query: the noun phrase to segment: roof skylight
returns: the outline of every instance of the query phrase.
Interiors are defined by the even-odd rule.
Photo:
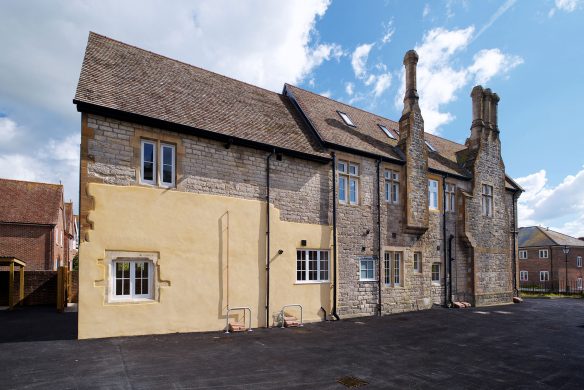
[[[390,138],[395,140],[396,139],[395,137],[384,125],[378,124],[378,125],[386,135]]]
[[[430,151],[434,152],[436,151],[434,147],[427,141],[425,141],[425,143],[430,150]]]
[[[349,116],[345,113],[340,111],[337,111],[338,113],[346,124],[349,126],[353,127],[357,127],[356,126],[352,121]]]

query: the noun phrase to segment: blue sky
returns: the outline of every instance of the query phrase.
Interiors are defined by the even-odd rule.
[[[499,124],[507,173],[528,189],[520,201],[520,221],[522,225],[540,224],[574,235],[584,236],[584,137],[577,116],[584,102],[580,88],[584,83],[584,47],[580,41],[584,34],[584,0],[386,1],[263,1],[259,0],[151,1],[24,1],[0,3],[0,143],[0,177],[65,183],[67,198],[77,199],[79,115],[71,103],[89,30],[275,91],[287,82],[396,120],[400,117],[403,79],[402,60],[405,52],[414,47],[420,55],[418,85],[426,130],[463,144],[469,132],[471,109],[469,92],[478,82],[500,94]]]

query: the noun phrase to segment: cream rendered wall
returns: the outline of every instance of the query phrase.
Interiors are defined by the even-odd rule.
[[[88,218],[93,224],[80,248],[79,297],[79,339],[115,336],[222,330],[225,326],[226,306],[249,306],[252,310],[252,327],[265,326],[265,293],[266,211],[265,202],[213,195],[196,194],[163,189],[90,183],[86,189],[95,202]],[[271,207],[271,291],[270,314],[276,314],[284,304],[296,303],[304,305],[304,321],[316,321],[322,319],[321,306],[330,312],[331,304],[331,284],[296,284],[296,251],[303,239],[308,240],[307,249],[331,249],[331,226],[295,223],[280,221],[278,209]],[[157,299],[151,302],[135,303],[108,303],[106,288],[109,276],[106,257],[112,251],[158,252],[158,271],[156,277]],[[330,271],[334,270],[330,253]]]

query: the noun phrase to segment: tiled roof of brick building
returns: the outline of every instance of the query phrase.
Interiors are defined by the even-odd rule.
[[[57,224],[63,196],[63,186],[52,184],[12,180],[0,179],[0,222],[9,223],[41,224],[46,225]]]
[[[537,226],[532,226],[530,227],[522,227],[519,229],[518,240],[518,246],[522,248],[529,247],[558,246],[573,246],[584,247],[584,241],[583,241],[571,236],[545,228]]]
[[[141,49],[94,33],[90,33],[74,102],[85,103],[181,125],[303,153],[325,157],[330,155],[320,150],[318,143],[302,123],[302,119],[286,97],[276,93]]]

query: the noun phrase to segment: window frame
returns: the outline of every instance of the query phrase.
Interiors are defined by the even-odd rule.
[[[488,217],[493,217],[494,213],[494,201],[493,186],[489,184],[482,184],[481,203],[482,215]]]
[[[331,270],[330,265],[330,251],[325,249],[315,249],[304,248],[300,249],[297,249],[296,264],[296,271],[295,284],[309,284],[330,283],[330,274]],[[309,280],[311,270],[310,265],[310,257],[309,252],[317,252],[316,263],[316,273],[317,279],[313,280]],[[327,265],[325,270],[321,268],[323,262],[322,253],[327,253],[326,263]],[[326,280],[321,278],[322,272],[326,270]],[[304,279],[298,279],[299,273],[300,272],[304,273]],[[304,269],[299,269],[299,264],[302,264],[304,261]],[[300,259],[300,253],[304,253],[304,259]]]
[[[376,261],[373,257],[370,257],[366,258],[360,258],[359,261],[359,281],[362,282],[366,282],[377,281],[376,274]],[[362,276],[364,270],[367,274],[370,270],[372,271],[372,275],[373,275],[370,279],[369,277],[363,278]],[[371,263],[372,267],[371,269],[367,267],[368,268],[363,268],[364,261],[366,263]]]
[[[385,202],[389,204],[399,204],[399,199],[400,181],[399,183],[400,176],[400,172],[396,170],[390,169],[386,169],[384,173],[384,193]]]
[[[115,303],[122,302],[147,302],[155,300],[155,294],[154,287],[155,279],[154,275],[155,267],[154,263],[151,259],[142,257],[130,258],[125,257],[112,259],[110,266],[110,271],[109,302]],[[117,280],[116,273],[116,265],[119,263],[129,263],[129,295],[116,295],[116,284]],[[148,266],[148,294],[135,294],[136,276],[136,263],[146,263]]]
[[[545,259],[549,258],[549,250],[547,249],[539,249],[538,254],[540,259]],[[546,254],[544,255],[546,256],[542,256],[542,253]]]
[[[578,268],[582,268],[582,256],[577,256],[576,261],[576,267]]]
[[[152,140],[144,138],[140,140],[140,184],[155,186],[157,185],[158,174],[157,153],[157,142]],[[146,180],[144,176],[145,154],[145,145],[148,144],[152,146],[153,150],[152,172],[153,176],[152,180]]]
[[[348,114],[344,112],[337,110],[338,115],[340,116],[344,123],[348,126],[355,128],[357,127]]]
[[[540,282],[544,282],[549,281],[549,271],[545,270],[541,270],[543,271],[539,271],[539,280]],[[545,276],[542,280],[542,275],[543,277],[545,274]]]
[[[439,188],[439,181],[435,179],[428,179],[428,208],[431,210],[438,210],[440,209],[439,194],[440,193]],[[435,208],[431,201],[432,199],[432,194],[433,194],[435,193]],[[431,187],[431,183],[436,183],[436,187],[434,192]]]
[[[529,272],[526,270],[521,270],[520,273],[520,281],[528,281],[529,279]]]
[[[527,250],[519,250],[519,259],[526,259],[528,258],[527,254]]]
[[[442,270],[441,267],[441,263],[439,262],[433,262],[431,267],[431,281],[432,285],[438,286],[441,285],[441,280],[442,282],[441,275]],[[438,269],[438,273],[437,271],[438,277],[437,279],[434,279],[434,277],[436,273],[434,269],[434,267],[437,267]]]
[[[390,131],[385,125],[379,124],[378,125],[378,126],[390,139],[397,140],[397,139]]]
[[[176,145],[169,143],[164,142],[160,142],[159,152],[160,158],[160,163],[158,167],[159,171],[160,187],[170,188],[175,187],[176,177]],[[171,178],[171,182],[164,182],[164,167],[165,166],[164,159],[164,148],[169,148],[172,152]]]
[[[422,271],[422,252],[417,251],[413,253],[413,269],[414,273],[421,273]]]
[[[577,284],[576,289],[579,290],[583,290],[583,281],[582,277],[578,277],[580,278],[577,278]]]
[[[455,213],[456,211],[456,184],[452,183],[446,183],[445,187],[445,196],[446,200],[445,205],[445,211],[448,212]]]
[[[360,164],[346,160],[337,160],[338,184],[339,188],[338,193],[338,201],[341,203],[351,205],[358,205],[360,200],[359,196],[360,188]],[[354,192],[351,187],[354,183]],[[341,164],[343,167],[342,171],[340,168]],[[354,194],[354,200],[351,199]],[[355,170],[352,172],[352,167]]]
[[[386,287],[402,287],[404,283],[403,272],[403,252],[399,251],[384,251],[384,283]]]

